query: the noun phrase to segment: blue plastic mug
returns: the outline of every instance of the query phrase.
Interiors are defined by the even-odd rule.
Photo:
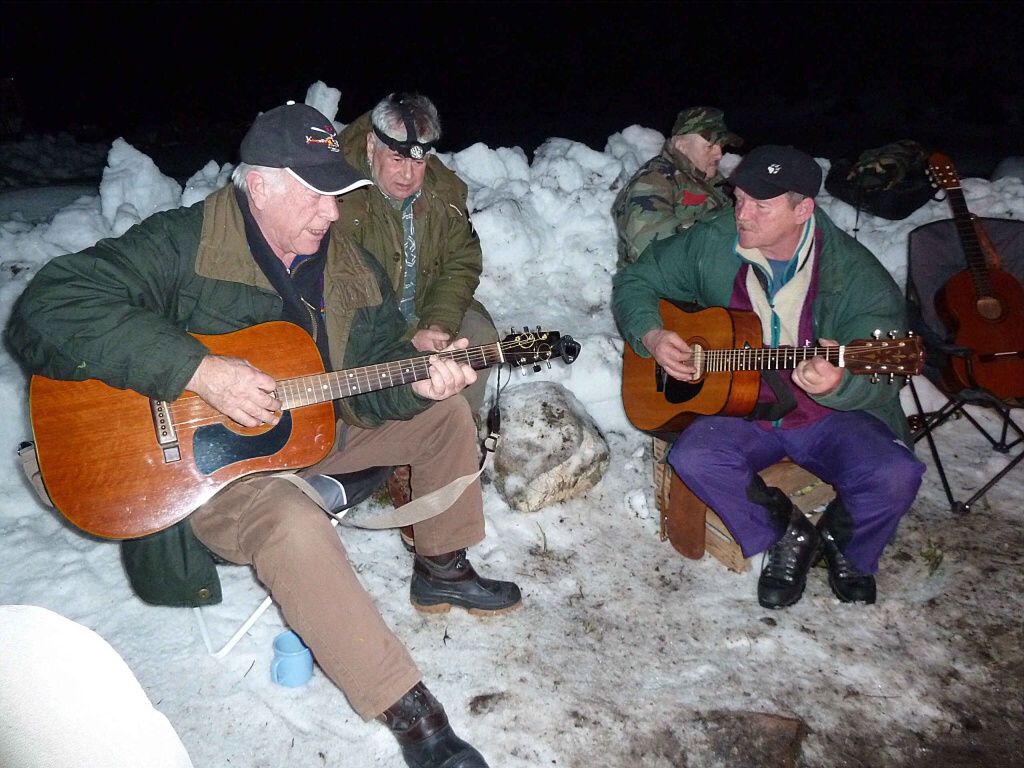
[[[271,664],[271,678],[273,682],[289,687],[299,687],[305,684],[311,679],[313,670],[313,657],[311,651],[305,645],[299,635],[289,630],[278,635],[273,642],[274,658]]]

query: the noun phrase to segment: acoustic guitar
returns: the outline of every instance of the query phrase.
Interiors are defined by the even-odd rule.
[[[957,387],[983,387],[1002,399],[1024,397],[1024,289],[1015,277],[1002,269],[999,255],[978,219],[969,212],[957,173],[948,157],[934,152],[929,159],[929,173],[934,184],[946,192],[968,268],[952,276],[936,295],[936,312],[953,335],[953,343],[971,349],[968,357],[950,355],[946,381]]]
[[[100,537],[121,539],[145,536],[182,520],[229,483],[256,472],[297,470],[324,459],[335,440],[335,412],[331,401],[423,380],[429,376],[429,355],[326,373],[315,343],[303,329],[287,322],[271,322],[224,335],[196,336],[215,354],[244,358],[277,379],[277,395],[283,404],[279,424],[247,429],[226,417],[189,390],[172,402],[156,401],[130,390],[117,390],[97,380],[60,381],[34,375],[30,383],[30,414],[42,478],[55,507],[75,526]],[[478,370],[502,364],[539,367],[554,358],[573,363],[581,348],[571,337],[539,330],[510,334],[498,343],[438,353]]]
[[[660,300],[660,312],[664,327],[675,332],[692,348],[697,380],[685,382],[670,377],[654,359],[638,356],[627,343],[624,351],[622,396],[627,418],[640,430],[657,433],[681,431],[692,418],[692,414],[744,416],[752,411],[757,401],[762,370],[793,369],[802,361],[818,356],[855,374],[871,374],[874,378],[917,375],[923,367],[924,349],[920,337],[860,339],[845,346],[763,348],[761,322],[753,312],[714,308],[686,312],[667,300]]]

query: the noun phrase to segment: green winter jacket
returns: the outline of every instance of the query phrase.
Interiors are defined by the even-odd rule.
[[[208,349],[190,334],[221,334],[281,318],[283,303],[250,255],[233,186],[227,186],[193,207],[155,214],[116,239],[105,239],[79,253],[55,258],[43,267],[16,303],[7,331],[7,340],[31,373],[64,380],[99,379],[114,387],[133,390],[160,400],[174,400],[182,393]],[[346,368],[417,355],[415,349],[400,339],[406,326],[384,273],[359,246],[333,228],[325,273],[324,295],[331,359]],[[341,410],[343,422],[371,428],[388,419],[409,419],[430,404],[405,386],[344,399]]]
[[[695,303],[703,307],[729,307],[735,279],[743,261],[735,250],[737,239],[734,213],[731,209],[718,214],[669,239],[652,243],[635,263],[620,271],[613,280],[612,308],[622,336],[640,356],[651,356],[640,339],[650,330],[663,327],[658,308],[658,298]],[[879,261],[863,246],[838,228],[820,208],[813,214],[823,237],[818,289],[812,312],[814,337],[833,339],[844,345],[858,338],[869,338],[875,330],[906,335],[907,324],[905,302],[899,288]],[[841,411],[863,410],[882,420],[906,445],[911,445],[907,423],[899,399],[899,387],[884,382],[872,383],[870,376],[845,375],[839,387],[832,394],[811,397],[825,407]]]
[[[118,238],[103,240],[81,252],[55,258],[41,269],[16,303],[5,335],[11,349],[23,360],[29,372],[61,380],[96,379],[161,400],[176,400],[209,350],[189,333],[220,334],[281,318],[283,303],[250,255],[233,186],[229,186],[191,207],[154,214]],[[325,317],[332,361],[343,361],[342,369],[416,356],[415,348],[402,338],[406,327],[386,275],[373,258],[339,231],[332,228],[324,280]],[[122,543],[123,560],[133,587],[144,601],[165,605],[196,605],[220,601],[220,588],[212,558],[196,539],[187,520],[150,536]],[[339,410],[342,422],[370,428],[388,419],[409,419],[432,404],[406,387],[396,387],[342,399]]]
[[[617,233],[618,270],[635,261],[647,246],[657,240],[663,240],[691,226],[697,221],[717,212],[732,207],[732,201],[724,186],[724,178],[720,173],[710,180],[696,169],[690,160],[673,146],[674,137],[670,137],[666,142],[661,153],[645,163],[622,188],[616,196],[611,212]]]
[[[407,335],[411,337],[417,329],[436,325],[456,337],[469,306],[486,316],[486,309],[473,299],[482,269],[482,254],[480,242],[467,213],[467,186],[433,154],[427,160],[424,183],[419,197],[413,204],[417,245],[417,265],[415,307],[417,318],[416,327],[410,328]],[[340,219],[335,225],[372,253],[388,273],[394,291],[400,296],[404,280],[405,262],[403,244],[404,237],[400,211],[392,207],[379,189],[374,186],[360,188],[339,198]],[[348,125],[339,136],[348,162],[369,178],[370,168],[366,151],[366,138],[371,126],[368,112]]]

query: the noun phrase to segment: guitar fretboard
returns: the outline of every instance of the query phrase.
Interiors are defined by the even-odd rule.
[[[430,354],[421,357],[290,379],[279,382],[277,393],[284,410],[320,403],[415,382],[429,377]],[[438,357],[451,359],[479,370],[500,364],[506,360],[500,342],[466,349],[435,353]]]
[[[995,292],[985,253],[976,228],[976,223],[968,208],[961,186],[959,176],[946,156],[939,153],[934,153],[929,160],[929,172],[934,184],[947,192],[947,199],[954,216],[954,220],[958,235],[972,278],[976,298],[995,296]]]
[[[994,296],[994,289],[991,281],[985,256],[975,229],[974,221],[971,215],[961,188],[958,186],[946,188],[949,203],[954,215],[955,223],[961,245],[972,276],[977,297]]]
[[[822,357],[838,367],[844,367],[845,346],[819,347],[806,347],[778,348],[720,349],[707,350],[701,347],[694,347],[694,363],[700,373],[739,371],[786,369],[794,369],[800,362],[816,357]]]

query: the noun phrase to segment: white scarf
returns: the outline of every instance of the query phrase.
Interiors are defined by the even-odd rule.
[[[762,326],[763,344],[770,346],[800,346],[799,331],[800,318],[809,287],[816,256],[814,245],[815,218],[813,214],[806,223],[796,250],[797,262],[795,274],[775,295],[774,299],[770,300],[755,273],[756,268],[765,272],[769,280],[774,279],[772,270],[766,257],[756,248],[743,248],[737,244],[735,253],[751,264],[747,275],[746,286],[753,310],[761,320]],[[778,325],[778,338],[773,338],[773,319]]]

